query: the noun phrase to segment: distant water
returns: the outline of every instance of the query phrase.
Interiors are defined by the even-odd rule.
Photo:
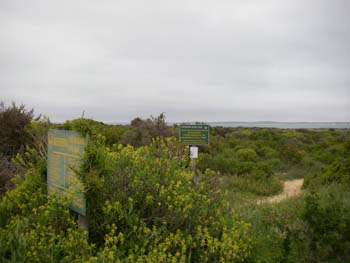
[[[249,122],[245,122],[234,121],[230,122],[204,122],[211,126],[234,127],[245,127],[270,128],[293,129],[320,129],[324,128],[329,129],[327,128],[342,129],[350,129],[350,122],[275,122],[271,121]],[[108,124],[129,125],[131,122],[107,122]],[[169,122],[168,125],[172,125],[175,124],[179,125],[182,123]]]
[[[267,122],[261,121],[263,122],[209,122],[208,124],[212,126],[233,127],[248,127],[271,128],[294,129],[310,129],[329,128],[342,129],[346,128],[350,128],[350,122],[275,122],[265,121]]]

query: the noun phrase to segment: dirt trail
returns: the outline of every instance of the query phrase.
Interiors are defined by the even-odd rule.
[[[284,181],[284,188],[282,193],[277,195],[266,198],[258,201],[258,203],[262,203],[269,202],[267,203],[279,202],[284,199],[291,197],[296,196],[300,194],[302,185],[303,185],[304,179],[293,179],[295,180],[290,180]]]

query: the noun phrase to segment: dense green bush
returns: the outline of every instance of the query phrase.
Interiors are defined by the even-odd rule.
[[[305,178],[304,187],[312,188],[316,188],[324,185],[328,185],[332,183],[339,183],[350,188],[350,157],[343,159],[339,159],[335,161],[331,164],[326,166],[323,166],[320,171],[313,173],[308,174]]]
[[[243,219],[251,223],[252,227],[253,252],[248,262],[274,263],[276,262],[321,263],[332,262],[337,263],[350,262],[350,192],[348,189],[336,184],[318,189],[318,192],[307,193],[303,196],[291,199],[275,204],[270,204],[251,206],[241,215]]]
[[[302,218],[307,225],[308,229],[309,247],[311,256],[310,258],[310,262],[331,262],[338,263],[350,261],[350,191],[340,186],[331,185],[329,188],[322,192],[314,192],[306,196],[306,204],[302,214]]]
[[[85,184],[88,208],[89,234],[79,227],[73,213],[68,210],[69,196],[62,197],[46,196],[46,172],[40,164],[43,159],[32,149],[28,149],[27,155],[33,154],[33,159],[18,155],[17,160],[27,169],[26,173],[15,177],[16,188],[7,192],[0,202],[0,257],[3,262],[233,262],[243,262],[250,252],[249,225],[238,219],[228,204],[223,203],[219,191],[209,192],[208,184],[214,174],[209,171],[202,176],[202,180],[196,185],[192,185],[192,174],[188,169],[187,148],[179,145],[174,139],[163,140],[157,139],[149,146],[136,149],[130,146],[120,146],[107,147],[103,136],[99,135],[87,145],[79,176]]]
[[[350,188],[350,145],[349,134],[345,133],[342,137],[346,140],[341,143],[335,144],[331,146],[327,149],[332,157],[321,166],[319,170],[308,173],[305,178],[304,187],[311,188],[315,188],[319,187],[323,185],[328,185],[334,183],[339,183]]]
[[[137,147],[143,146],[151,144],[152,140],[157,137],[168,137],[174,134],[170,127],[166,125],[164,112],[157,117],[152,117],[145,120],[140,118],[136,118],[131,121],[130,127],[123,135],[121,141],[124,145],[128,144]]]
[[[277,165],[272,161],[265,161],[265,158],[259,158],[256,151],[250,148],[242,148],[236,145],[235,149],[229,148],[223,148],[222,151],[214,155],[207,153],[200,154],[198,165],[200,170],[203,172],[208,168],[212,169],[221,173],[224,180],[231,188],[231,191],[237,190],[238,191],[253,193],[257,195],[269,195],[276,194],[282,190],[282,183],[274,176],[273,165]]]
[[[20,173],[23,171],[5,157],[1,157],[0,155],[0,196],[1,196],[8,190],[14,187],[14,186],[11,180],[14,176],[15,174]]]
[[[5,156],[13,156],[18,152],[28,143],[30,139],[28,135],[25,130],[25,127],[30,123],[33,118],[33,110],[27,110],[24,105],[17,106],[14,102],[9,106],[6,107],[4,103],[0,102],[0,155]]]
[[[0,203],[0,262],[35,262],[39,263],[44,262],[81,262],[85,259],[88,260],[94,247],[88,244],[87,233],[80,229],[77,224],[68,208],[67,202],[60,198],[48,198],[46,194],[46,183],[44,177],[34,169],[29,169],[23,178],[18,176],[15,179],[17,187],[14,190],[8,191]]]
[[[81,176],[87,187],[88,216],[90,228],[90,239],[100,246],[105,238],[105,249],[103,256],[114,260],[123,259],[129,262],[222,262],[241,261],[248,255],[250,242],[247,233],[248,225],[235,219],[234,215],[220,201],[218,194],[209,195],[204,182],[193,185],[191,180],[192,174],[186,170],[188,164],[184,154],[184,150],[172,139],[155,141],[148,147],[133,148],[120,146],[110,149],[104,146],[104,138],[100,137],[96,142],[92,143],[87,147],[82,168]]]
[[[257,155],[255,151],[252,149],[239,149],[238,151],[237,149],[236,155],[239,161],[244,162],[244,161],[248,162],[248,161],[252,162],[256,160],[257,159]]]
[[[121,143],[121,139],[124,133],[128,130],[126,127],[119,125],[109,125],[91,119],[81,118],[67,121],[62,125],[58,125],[57,129],[58,128],[63,128],[67,130],[74,130],[80,133],[84,136],[86,135],[90,136],[90,138],[94,140],[98,135],[104,136],[105,142],[108,146],[112,146],[113,144],[117,144]]]
[[[310,130],[301,129],[295,130],[289,130],[258,128],[247,129],[245,128],[229,128],[211,127],[211,136],[210,147],[201,147],[200,152],[205,152],[200,157],[198,165],[199,169],[203,171],[208,168],[218,171],[222,174],[241,175],[247,175],[256,174],[255,170],[260,170],[259,166],[263,165],[268,168],[270,175],[276,174],[284,179],[303,178],[305,175],[316,172],[320,172],[321,166],[331,164],[340,158],[347,158],[350,154],[347,149],[350,148],[350,134],[349,130]]]
[[[0,101],[0,196],[9,189],[13,187],[11,179],[15,174],[22,171],[11,162],[11,158],[19,152],[23,152],[26,145],[31,144],[31,135],[27,132],[26,127],[30,124],[33,119],[33,110],[27,110],[24,105],[17,106],[14,102],[9,106],[4,106],[6,105]]]

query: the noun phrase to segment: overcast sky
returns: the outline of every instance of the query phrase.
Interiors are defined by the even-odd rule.
[[[109,122],[128,121],[137,116],[146,117],[165,112],[169,121],[350,121],[350,0],[264,0],[174,1],[158,0],[131,1],[43,0],[0,0],[0,99],[8,103],[14,101],[34,108],[36,113],[47,114],[53,122],[80,117],[84,109],[87,117]]]

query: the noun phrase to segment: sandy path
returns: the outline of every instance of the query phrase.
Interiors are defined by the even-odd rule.
[[[294,180],[290,180],[284,181],[284,188],[282,193],[278,195],[272,196],[258,201],[258,203],[263,203],[267,202],[269,203],[278,202],[289,197],[292,197],[300,194],[302,185],[303,185],[304,179],[296,179]]]

